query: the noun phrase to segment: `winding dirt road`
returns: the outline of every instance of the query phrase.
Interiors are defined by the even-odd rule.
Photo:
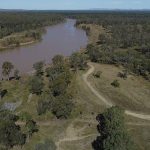
[[[107,107],[111,107],[116,105],[114,104],[108,100],[95,89],[94,88],[88,80],[88,77],[93,73],[95,69],[93,65],[91,64],[93,63],[88,63],[89,68],[90,67],[88,71],[83,75],[83,79],[85,83],[92,92],[98,99],[94,101],[98,104],[101,104],[101,101],[107,106]],[[125,114],[128,115],[129,115],[133,117],[140,118],[138,119],[150,120],[150,115],[137,113],[129,110],[125,110]],[[98,100],[102,100],[100,101]]]

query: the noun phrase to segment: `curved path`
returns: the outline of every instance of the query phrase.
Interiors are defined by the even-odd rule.
[[[95,69],[93,65],[91,64],[93,63],[88,63],[88,66],[91,68],[83,75],[83,79],[85,83],[93,93],[94,95],[98,97],[98,99],[100,99],[107,107],[111,107],[116,105],[114,104],[113,103],[109,101],[103,96],[95,89],[94,88],[88,80],[88,77],[93,73]],[[137,113],[132,111],[126,110],[125,109],[125,114],[128,115],[129,115],[133,117],[140,118],[138,119],[150,120],[150,115],[142,114]],[[100,104],[102,103],[98,100],[96,100],[94,101],[98,104]]]

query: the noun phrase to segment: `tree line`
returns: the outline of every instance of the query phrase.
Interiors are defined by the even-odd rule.
[[[32,12],[28,11],[30,12],[0,12],[0,39],[13,33],[15,33],[25,31],[33,30],[41,28],[45,26],[56,24],[63,21],[64,19],[65,18],[61,15],[57,13],[57,14],[52,13],[48,12]]]

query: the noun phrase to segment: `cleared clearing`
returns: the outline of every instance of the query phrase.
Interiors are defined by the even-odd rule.
[[[102,101],[107,105],[105,106],[111,107],[116,105],[118,104],[114,104],[108,100],[95,89],[94,89],[88,80],[87,81],[88,76],[89,76],[93,73],[94,73],[95,68],[94,67],[91,63],[87,64],[91,67],[90,68],[87,72],[87,73],[83,75],[83,79],[85,83],[86,83],[89,88],[93,93],[94,94]],[[142,119],[149,120],[150,120],[150,115],[142,114],[138,113],[128,110],[125,109],[125,114],[135,117]],[[100,103],[98,99],[97,102],[98,103]]]

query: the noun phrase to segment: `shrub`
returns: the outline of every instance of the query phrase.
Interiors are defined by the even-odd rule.
[[[125,79],[127,79],[127,71],[122,71],[124,72],[120,72],[118,73],[118,77]]]
[[[21,112],[19,116],[19,119],[22,121],[27,121],[31,120],[32,117],[31,116],[28,112]]]
[[[53,114],[59,119],[59,118],[62,119],[60,118],[64,119],[67,119],[70,115],[73,109],[74,105],[72,101],[66,96],[61,96],[55,100],[52,110]]]
[[[30,92],[34,94],[40,95],[42,93],[43,89],[44,86],[43,81],[40,77],[37,76],[33,76],[30,81],[29,83],[30,87]]]
[[[110,84],[115,87],[120,87],[120,84],[118,80],[115,80]]]
[[[72,54],[70,58],[70,63],[71,67],[75,69],[76,71],[77,69],[84,70],[87,66],[87,57],[88,59],[87,55],[84,54],[79,52],[76,52]]]
[[[94,73],[93,76],[97,78],[100,78],[102,73],[101,71],[98,71]]]
[[[38,127],[35,121],[33,120],[28,120],[26,123],[25,128],[26,126],[26,131],[29,139],[31,137],[33,133],[38,132]]]
[[[52,94],[48,93],[48,94],[43,93],[38,101],[37,106],[37,111],[38,115],[42,115],[43,114],[47,112],[45,111],[51,111],[53,104],[55,100],[55,99]]]

